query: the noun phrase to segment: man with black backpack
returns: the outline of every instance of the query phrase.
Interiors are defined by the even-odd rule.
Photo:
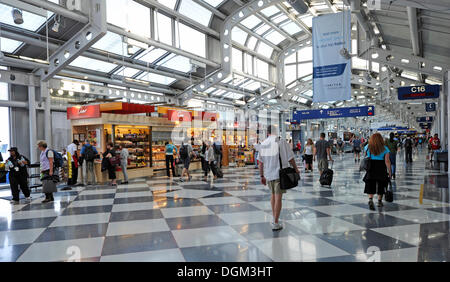
[[[51,149],[47,148],[47,143],[44,141],[39,141],[38,146],[39,150],[41,151],[40,158],[41,179],[42,183],[42,191],[46,197],[42,203],[46,203],[54,201],[53,193],[57,192],[57,188],[55,184],[59,182],[59,170],[63,165],[63,159],[61,154]]]
[[[222,155],[223,153],[222,146],[216,138],[214,143],[213,144],[214,153],[215,159],[217,163],[217,167],[220,168],[222,167]]]
[[[185,174],[187,174],[189,182],[192,178],[192,175],[191,177],[189,171],[190,163],[190,159],[193,153],[193,149],[191,145],[188,143],[188,139],[185,140],[187,141],[182,142],[179,152],[179,157],[183,165],[183,171],[181,175],[180,180],[182,182],[184,182],[183,178]]]
[[[94,160],[98,158],[98,153],[97,149],[93,146],[91,145],[89,140],[86,140],[85,143],[82,148],[80,154],[82,158],[85,162],[86,170],[86,175],[87,185],[95,185]]]

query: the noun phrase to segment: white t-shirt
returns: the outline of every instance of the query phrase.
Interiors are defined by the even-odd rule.
[[[71,143],[67,148],[67,153],[71,153],[70,154],[72,158],[71,162],[72,160],[73,162],[73,157],[75,154],[76,151],[77,153],[77,146],[73,143]]]
[[[313,146],[311,145],[306,145],[305,150],[305,155],[313,155]]]
[[[270,135],[260,146],[258,161],[264,164],[264,175],[267,181],[271,181],[279,179],[279,173],[280,167],[279,154],[281,157],[282,167],[286,168],[290,166],[289,161],[295,158],[294,153],[291,147],[286,141],[278,141],[278,136]]]

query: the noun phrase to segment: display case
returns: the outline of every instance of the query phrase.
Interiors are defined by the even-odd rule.
[[[126,126],[115,126],[114,144],[122,146],[127,149],[129,153],[128,164],[129,169],[137,168],[150,167],[151,165],[151,154],[150,156],[151,148],[150,144],[151,140],[151,131],[149,127]]]

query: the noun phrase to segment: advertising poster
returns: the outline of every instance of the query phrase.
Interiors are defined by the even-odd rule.
[[[351,100],[351,60],[347,59],[340,55],[341,50],[345,47],[350,51],[351,41],[351,15],[348,10],[344,13],[327,14],[313,18],[313,58],[314,66],[313,73],[314,103],[347,100]]]

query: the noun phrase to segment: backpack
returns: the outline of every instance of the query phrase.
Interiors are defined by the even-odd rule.
[[[64,161],[62,155],[54,150],[49,149],[46,154],[47,160],[48,158],[48,152],[51,151],[53,152],[54,156],[54,168],[62,168],[64,164]]]
[[[87,161],[94,161],[95,157],[95,153],[93,147],[91,146],[86,146],[85,149],[84,155],[84,159]]]
[[[214,154],[219,155],[223,154],[222,153],[221,151],[222,151],[220,147],[220,145],[215,144],[213,145],[214,153]]]
[[[182,144],[181,148],[180,149],[180,155],[181,159],[187,159],[188,157],[188,152],[187,145]]]

